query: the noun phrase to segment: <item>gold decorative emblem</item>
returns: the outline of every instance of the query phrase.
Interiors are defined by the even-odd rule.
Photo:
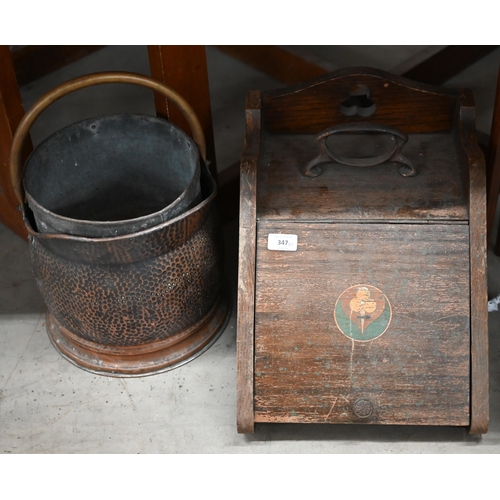
[[[362,284],[350,287],[341,294],[336,303],[334,312],[335,322],[342,333],[353,340],[360,341],[366,341],[375,339],[382,335],[387,329],[391,321],[392,315],[392,310],[389,301],[383,292],[374,286]]]

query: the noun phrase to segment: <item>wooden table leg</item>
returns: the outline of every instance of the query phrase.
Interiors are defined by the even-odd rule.
[[[152,77],[163,82],[181,95],[193,108],[199,119],[203,129],[207,146],[207,158],[212,175],[217,179],[217,173],[214,140],[209,88],[206,54],[205,46],[181,46],[149,45],[148,50]],[[184,118],[174,106],[170,107],[167,99],[155,94],[155,103],[158,115],[168,119],[183,129],[187,133],[191,133]]]
[[[27,240],[27,233],[23,222],[21,213],[18,209],[19,204],[14,194],[11,183],[8,162],[13,135],[24,113],[24,110],[13,65],[9,47],[4,45],[0,45],[0,222],[9,228],[15,233]]]
[[[288,85],[293,85],[324,74],[328,71],[324,66],[308,60],[295,54],[286,48],[275,46],[226,46],[216,46],[221,51]],[[477,46],[446,46],[434,53],[426,59],[412,66],[405,65],[405,71],[400,75],[416,81],[435,85],[441,85],[451,78],[488,54],[496,50],[499,46]]]

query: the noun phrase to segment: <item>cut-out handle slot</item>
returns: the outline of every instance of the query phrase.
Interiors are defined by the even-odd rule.
[[[357,85],[350,91],[349,98],[343,101],[340,106],[341,113],[346,116],[354,116],[356,115],[366,117],[373,115],[376,109],[376,105],[371,98],[371,91],[366,85]]]

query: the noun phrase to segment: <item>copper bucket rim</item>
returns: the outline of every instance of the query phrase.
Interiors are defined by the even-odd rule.
[[[56,220],[66,226],[72,225],[76,228],[97,228],[96,234],[101,228],[109,233],[112,228],[121,228],[125,226],[140,226],[145,223],[145,228],[150,228],[156,225],[172,219],[185,211],[185,206],[192,201],[199,188],[200,166],[201,161],[197,153],[196,164],[193,170],[193,176],[180,194],[166,206],[158,210],[136,217],[114,220],[98,220],[74,218],[60,214],[43,206],[26,187],[26,175],[23,179],[23,188],[28,206],[38,215],[37,220],[41,213],[44,218],[41,223],[51,220]],[[185,139],[196,148],[197,144],[178,127],[169,121],[149,115],[131,114],[120,114],[98,117],[100,119],[113,118],[123,116],[144,117],[163,121],[168,128],[175,129],[185,135]],[[66,128],[80,125],[96,118],[90,118],[72,124],[59,130],[60,133]],[[120,230],[120,236],[141,231],[142,229],[126,232]],[[53,138],[54,133],[36,147]],[[25,164],[25,170],[32,158],[31,154]],[[111,236],[94,236],[101,239]],[[75,234],[61,231],[61,234]],[[173,217],[168,212],[176,212]],[[152,220],[157,221],[152,224]],[[86,233],[90,229],[85,229]]]
[[[146,76],[134,73],[124,72],[102,72],[89,74],[68,81],[56,87],[39,98],[23,117],[17,128],[13,138],[9,160],[9,166],[12,185],[16,197],[20,204],[20,208],[25,218],[25,205],[29,200],[29,205],[36,209],[38,214],[43,214],[52,219],[60,220],[62,224],[74,224],[79,227],[86,228],[94,227],[99,228],[114,227],[119,228],[124,224],[140,224],[152,219],[157,220],[146,229],[153,227],[158,224],[158,217],[169,208],[183,202],[199,176],[201,161],[206,162],[206,143],[201,125],[194,111],[184,98],[163,83]],[[32,125],[42,112],[55,101],[77,90],[96,85],[112,83],[121,83],[138,85],[155,91],[172,101],[179,109],[186,120],[192,132],[192,138],[186,135],[187,140],[197,146],[202,161],[198,159],[193,177],[182,193],[166,207],[161,210],[137,217],[114,221],[98,221],[74,218],[60,215],[44,207],[27,192],[24,185],[24,171],[29,158],[25,162],[21,161],[25,143]],[[185,134],[182,129],[167,121],[168,125]],[[110,236],[100,236],[96,234],[95,238],[105,238]],[[130,233],[121,231],[120,234],[125,236]],[[141,232],[140,228],[132,233]],[[64,231],[60,234],[69,234]],[[85,237],[93,238],[93,235]]]

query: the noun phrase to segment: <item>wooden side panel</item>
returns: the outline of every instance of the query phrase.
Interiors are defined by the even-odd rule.
[[[250,92],[247,98],[246,109],[246,133],[244,149],[241,164],[240,187],[239,255],[238,274],[237,327],[237,429],[239,433],[252,433],[254,429],[254,326],[256,223],[257,166],[260,146],[260,92]]]
[[[392,424],[468,426],[470,421],[470,360],[469,229],[467,224],[425,226],[408,224],[281,224],[258,221],[255,344],[255,422]],[[294,234],[298,236],[298,251],[274,251],[266,249],[269,233]],[[356,298],[359,291],[364,301],[362,308]]]
[[[469,93],[464,91],[462,99],[464,105],[460,108],[460,124],[461,140],[464,147],[463,152],[469,165],[469,181],[468,200],[470,216],[470,255],[471,287],[471,421],[469,432],[473,434],[483,434],[487,432],[489,424],[489,358],[487,294],[487,239],[486,194],[486,177],[484,156],[477,142],[475,131],[475,110],[472,97]]]
[[[211,108],[206,52],[205,46],[180,46],[148,45],[148,52],[152,77],[163,82],[181,95],[193,108],[200,122],[205,135],[210,172],[217,180],[217,171]],[[166,98],[155,94],[155,104],[158,116],[162,116],[171,121],[190,135],[190,130],[185,119],[175,106],[170,106]]]
[[[263,92],[263,129],[275,133],[318,133],[329,127],[342,123],[371,121],[388,126],[396,127],[405,133],[428,133],[448,131],[452,128],[455,115],[458,93],[454,90],[424,85],[381,71],[368,68],[356,68],[339,71],[284,90]],[[351,92],[360,85],[369,88],[368,98],[376,104],[376,112],[368,117],[360,115],[346,116],[340,110],[340,105],[351,97]]]
[[[0,46],[0,221],[21,237],[27,240],[27,233],[22,218],[21,212],[17,209],[18,203],[12,188],[8,162],[12,140],[16,128],[24,114],[24,110],[8,46]]]

